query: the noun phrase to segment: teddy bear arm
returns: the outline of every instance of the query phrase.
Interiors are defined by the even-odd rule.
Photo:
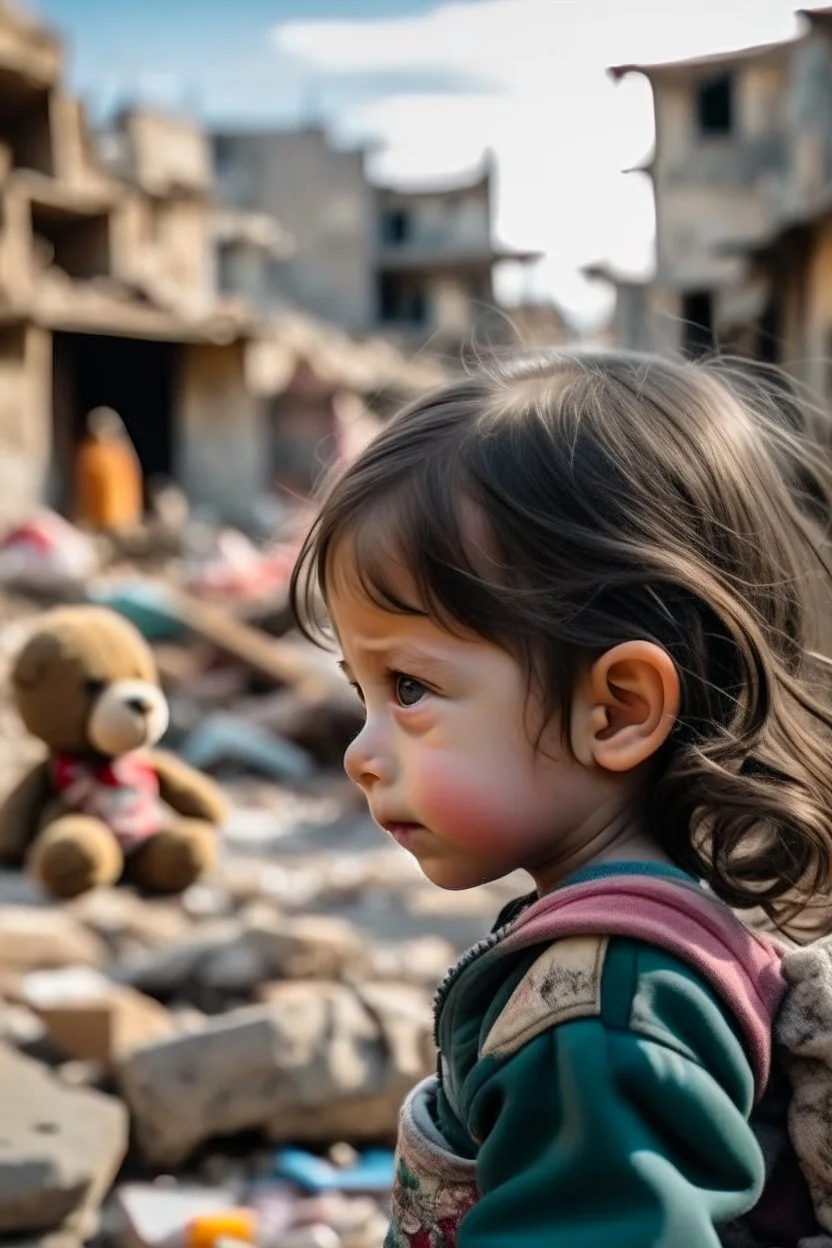
[[[150,753],[149,760],[155,771],[159,782],[161,799],[174,810],[184,816],[201,819],[216,825],[223,823],[227,814],[227,804],[219,788],[208,778],[174,755],[160,751]]]
[[[27,850],[37,834],[40,815],[52,794],[49,760],[44,760],[25,773],[0,804],[0,862],[17,865],[23,861]]]

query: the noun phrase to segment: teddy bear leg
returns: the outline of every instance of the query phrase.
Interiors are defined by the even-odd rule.
[[[55,819],[43,828],[30,847],[26,859],[27,869],[43,888],[54,897],[62,899],[72,898],[98,886],[114,884],[122,873],[124,865],[122,852],[112,833],[104,823],[93,817],[79,814],[71,814]]]
[[[217,838],[215,829],[209,823],[195,819],[179,818],[149,839],[130,854],[127,861],[127,875],[131,883],[144,890],[158,894],[174,894],[182,892],[198,879],[205,869],[213,863],[216,857]]]

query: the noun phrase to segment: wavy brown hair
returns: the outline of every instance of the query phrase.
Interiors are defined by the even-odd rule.
[[[736,908],[761,905],[773,918],[794,912],[832,883],[832,727],[823,662],[807,644],[807,601],[832,604],[825,526],[832,489],[832,472],[779,390],[761,375],[722,363],[685,363],[631,354],[557,351],[480,371],[412,404],[382,430],[354,463],[328,487],[293,574],[291,593],[296,615],[306,635],[321,639],[320,602],[326,602],[335,549],[349,536],[363,589],[386,610],[427,614],[447,627],[472,631],[515,655],[552,712],[567,712],[577,665],[628,639],[650,639],[671,654],[680,677],[683,694],[678,722],[656,762],[650,813],[651,830],[670,856]],[[402,564],[415,587],[411,601],[401,597]]]

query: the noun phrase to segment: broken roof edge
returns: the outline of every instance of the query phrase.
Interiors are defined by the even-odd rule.
[[[721,67],[744,61],[784,55],[799,40],[797,36],[787,39],[703,56],[650,64],[627,63],[608,67],[607,74],[616,82],[631,74],[640,74],[648,78],[696,71],[696,70]]]
[[[655,280],[655,275],[634,273],[627,273],[606,261],[596,261],[581,266],[580,271],[583,276],[590,280],[602,281],[615,287],[649,287]]]
[[[813,9],[805,8],[800,8],[796,10],[796,16],[802,19],[806,19],[809,23],[813,23],[817,22],[824,23],[832,22],[832,5]]]
[[[41,47],[63,54],[63,40],[59,30],[24,6],[9,0],[0,0],[0,21]]]
[[[621,172],[627,175],[635,173],[643,173],[652,177],[655,171],[656,157],[656,151],[654,147],[642,160],[633,165],[623,168]]]
[[[333,127],[319,122],[280,125],[269,119],[261,118],[224,124],[219,120],[207,123],[202,127],[210,147],[222,139],[233,142],[257,139],[283,139],[291,136],[318,135],[332,151],[345,155],[368,157],[380,150],[383,145],[381,141],[370,136],[359,136],[351,140],[341,137]]]
[[[379,197],[387,196],[411,199],[429,198],[437,196],[462,194],[487,188],[492,180],[493,168],[490,161],[480,161],[472,170],[441,178],[415,180],[411,183],[407,179],[397,182],[393,180],[373,182],[372,188]]]

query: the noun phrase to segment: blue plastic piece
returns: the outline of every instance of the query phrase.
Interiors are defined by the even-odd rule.
[[[249,723],[233,715],[218,713],[201,722],[182,744],[179,752],[184,759],[197,769],[208,770],[223,762],[236,762],[255,772],[260,772],[278,781],[304,781],[314,774],[314,763],[308,753],[292,743],[274,735],[259,725]]]
[[[375,1149],[364,1152],[352,1168],[338,1168],[325,1159],[299,1149],[280,1149],[275,1155],[274,1170],[275,1177],[291,1180],[299,1186],[311,1192],[337,1191],[371,1193],[387,1193],[392,1188],[394,1176],[394,1154],[391,1150]]]

